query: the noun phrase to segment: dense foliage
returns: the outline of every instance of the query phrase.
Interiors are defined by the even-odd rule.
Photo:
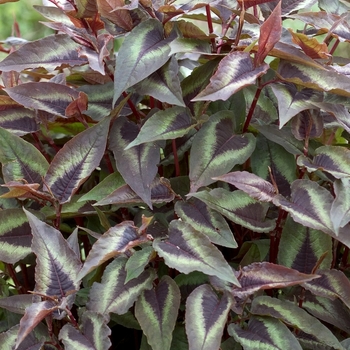
[[[219,0],[215,1],[109,0],[51,0],[55,7],[35,6],[36,10],[48,20],[44,24],[57,33],[28,43],[11,40],[0,46],[7,55],[0,63],[0,161],[2,166],[0,195],[0,259],[1,263],[0,336],[1,349],[134,349],[149,350],[350,349],[350,284],[349,280],[350,214],[350,57],[337,55],[337,46],[349,53],[349,2],[320,0]],[[303,30],[287,29],[291,20]]]

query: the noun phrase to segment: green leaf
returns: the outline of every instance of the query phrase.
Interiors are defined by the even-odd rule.
[[[117,169],[123,177],[125,181],[138,196],[152,209],[151,196],[151,184],[155,177],[158,171],[157,164],[160,158],[160,154],[159,147],[152,143],[143,144],[127,150],[124,149],[136,138],[139,131],[138,126],[124,117],[119,117],[113,124],[110,133],[110,138],[109,147],[113,152]]]
[[[350,179],[346,178],[342,178],[339,180],[335,180],[333,184],[334,192],[336,197],[332,204],[330,212],[330,217],[335,231],[338,235],[340,229],[347,225],[350,221]]]
[[[97,124],[80,133],[67,142],[61,150],[56,155],[52,161],[45,177],[45,184],[61,204],[69,202],[73,194],[77,191],[79,187],[95,169],[99,164],[105,152],[110,119],[107,117]]]
[[[288,216],[283,228],[278,254],[278,262],[283,265],[294,269],[304,273],[311,273],[324,253],[328,252],[327,256],[325,257],[320,266],[321,269],[330,268],[332,263],[332,238],[328,235],[318,230],[308,228],[295,222]]]
[[[221,111],[210,117],[210,118],[197,133],[194,138],[191,150],[190,167],[191,193],[196,192],[198,188],[208,185],[214,182],[213,177],[222,175],[228,172],[237,164],[243,164],[250,156],[255,148],[255,137],[251,134],[247,134],[241,135],[235,134],[235,120],[231,113],[227,111]]]
[[[208,275],[213,275],[237,285],[239,285],[231,267],[230,267],[220,251],[213,245],[205,235],[195,230],[188,224],[174,219],[169,226],[169,238],[166,242],[156,239],[153,243],[153,248],[157,251],[158,255],[164,258],[165,262],[168,266],[176,269],[181,272],[186,273],[194,271],[200,271]]]
[[[260,317],[254,316],[250,318],[247,330],[242,330],[239,326],[231,323],[228,327],[228,333],[235,338],[235,340],[241,344],[245,350],[278,350],[285,349],[302,350],[302,348],[297,340],[287,327],[280,321],[270,317]]]
[[[30,227],[27,218],[22,209],[6,209],[0,211],[0,260],[9,264],[14,264],[31,253],[31,246],[32,236]]]
[[[314,337],[320,346],[327,346],[333,349],[342,350],[341,344],[328,328],[327,328],[317,319],[295,304],[284,300],[280,300],[276,298],[272,298],[267,296],[260,296],[253,300],[250,312],[255,315],[266,316],[270,316],[283,321],[288,325],[298,329]]]
[[[231,52],[220,61],[218,68],[214,75],[210,79],[210,84],[191,101],[205,101],[227,100],[232,95],[246,86],[253,85],[258,77],[266,73],[269,67],[267,64],[263,64],[255,69],[249,53],[235,51],[237,52]]]
[[[223,333],[227,320],[228,315],[230,311],[232,300],[226,293],[219,299],[217,295],[209,285],[205,284],[198,287],[191,293],[186,302],[186,313],[185,317],[186,321],[186,331],[189,343],[189,350],[209,350],[218,349],[220,346]]]
[[[29,184],[40,183],[42,182],[42,178],[45,174],[49,166],[47,161],[40,151],[33,145],[19,137],[0,127],[0,161],[2,165],[2,174],[5,182],[20,180],[26,180]]]
[[[147,241],[146,237],[139,236],[137,229],[132,221],[124,221],[119,224],[111,228],[100,237],[93,245],[86,259],[84,264],[77,277],[78,281],[98,266],[119,254],[123,253],[134,246],[141,244],[143,242]]]
[[[74,295],[66,295],[79,289],[80,282],[77,278],[77,274],[81,267],[81,261],[71,248],[60,232],[54,228],[41,221],[28,211],[24,209],[31,227],[33,236],[32,245],[32,250],[37,258],[35,272],[35,291],[44,295],[58,297],[59,299],[67,297],[68,305],[73,303]]]
[[[205,234],[213,243],[231,248],[236,248],[237,244],[235,240],[228,224],[224,218],[216,211],[211,209],[202,202],[195,198],[193,198],[188,201],[178,201],[175,205],[175,212],[181,219],[183,221],[191,225],[195,230]]]
[[[5,59],[0,62],[0,70],[4,72],[16,71],[19,72],[26,69],[42,67],[49,71],[52,71],[64,64],[72,66],[87,64],[87,58],[79,56],[79,50],[81,46],[65,34],[56,34],[25,44],[15,51],[8,55]]]
[[[314,159],[311,161],[303,155],[298,158],[298,166],[305,166],[309,172],[320,170],[324,171],[332,175],[338,179],[348,177],[350,176],[350,167],[349,163],[350,155],[350,150],[344,147],[325,145],[327,146],[322,146],[316,149]]]
[[[192,125],[192,118],[189,110],[183,107],[174,106],[174,107],[159,111],[152,115],[143,125],[138,135],[125,149],[127,150],[133,147],[147,142],[151,142],[161,140],[175,139],[183,136],[196,125]]]
[[[78,348],[82,350],[92,350],[90,349],[101,350],[109,349],[112,345],[109,337],[111,334],[111,330],[106,324],[105,316],[91,311],[84,311],[81,317],[81,324],[80,331],[75,328],[70,324],[67,324],[62,327],[59,334],[59,338],[65,346],[65,350],[74,350]]]
[[[98,313],[106,315],[111,312],[115,313],[120,315],[126,313],[144,289],[152,289],[152,283],[156,276],[154,269],[149,269],[145,271],[138,277],[126,283],[125,284],[126,274],[125,266],[127,259],[120,256],[111,262],[106,268],[103,275],[101,283],[94,282],[91,288],[89,301],[87,305],[87,309]]]
[[[153,350],[170,350],[172,339],[172,333],[175,327],[181,296],[179,288],[175,282],[168,276],[163,276],[158,285],[153,289],[143,291],[135,305],[135,315],[140,324],[149,344]]]
[[[164,65],[168,61],[170,49],[169,44],[170,38],[164,39],[163,27],[159,20],[154,19],[150,19],[140,23],[125,38],[119,50],[116,60],[114,76],[119,78],[115,79],[114,90],[114,104],[123,91],[134,85],[150,75]]]
[[[134,252],[133,254],[128,260],[125,267],[127,272],[127,274],[125,282],[126,283],[133,279],[138,277],[144,270],[147,265],[150,261],[151,258],[154,254],[154,250],[152,246],[146,246],[140,250]]]
[[[139,83],[133,86],[133,89],[140,95],[149,95],[162,102],[178,106],[186,106],[183,100],[182,93],[178,72],[179,69],[177,60],[175,56],[171,56],[170,60],[165,64],[158,70],[149,76]]]
[[[255,232],[269,232],[275,228],[275,221],[265,219],[267,211],[270,206],[266,203],[262,203],[252,198],[247,194],[239,190],[231,192],[221,188],[217,188],[209,192],[205,191],[199,192],[192,195],[207,204],[211,208],[217,211],[234,222]]]

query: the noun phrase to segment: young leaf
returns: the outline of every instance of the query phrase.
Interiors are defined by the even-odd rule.
[[[166,242],[157,239],[152,243],[159,256],[163,257],[168,266],[176,269],[181,272],[188,273],[194,271],[200,271],[208,275],[213,275],[237,285],[239,285],[231,267],[228,264],[221,253],[209,240],[205,235],[195,230],[188,224],[178,220],[173,220],[169,226],[169,238]]]
[[[205,284],[196,288],[187,299],[186,304],[186,331],[189,343],[189,350],[196,350],[198,349],[205,350],[219,349],[224,329],[230,309],[232,301],[230,297],[226,293],[219,299],[217,295],[209,285]]]
[[[341,350],[342,348],[339,342],[329,329],[324,326],[321,322],[301,308],[293,303],[275,298],[273,298],[266,296],[260,296],[253,300],[250,312],[255,315],[266,316],[270,316],[283,321],[289,325],[315,337],[320,345],[326,347],[331,347],[335,349]]]
[[[143,125],[138,135],[125,149],[126,151],[132,147],[148,142],[163,140],[173,139],[184,136],[190,129],[194,128],[191,115],[188,109],[183,107],[175,106],[168,109],[159,111],[152,115]]]
[[[159,147],[154,144],[150,143],[139,145],[127,150],[124,149],[136,138],[139,131],[138,126],[124,117],[119,117],[113,124],[110,134],[110,140],[109,147],[113,152],[117,168],[120,173],[123,177],[125,181],[138,196],[152,209],[151,196],[151,191],[150,186],[156,175],[158,170],[157,166],[160,156]]]
[[[8,72],[11,71],[15,71],[19,72],[25,69],[43,67],[48,71],[52,71],[64,64],[71,66],[86,64],[87,62],[86,57],[80,57],[79,54],[80,45],[74,41],[66,34],[57,34],[25,44],[18,49],[10,54],[0,62],[0,71]]]
[[[175,327],[181,296],[179,288],[175,282],[168,276],[163,276],[158,285],[154,289],[148,290],[144,290],[136,302],[135,307],[135,315],[140,324],[149,344],[153,350],[170,350],[172,339],[172,333]]]
[[[89,301],[87,305],[87,309],[98,313],[106,315],[111,312],[115,313],[119,315],[126,313],[136,300],[143,290],[147,290],[152,288],[152,283],[156,276],[155,271],[151,269],[146,270],[138,277],[126,283],[125,284],[126,274],[125,266],[127,259],[123,257],[118,257],[105,268],[101,283],[95,282],[91,288],[89,297]]]
[[[239,135],[235,133],[235,123],[234,118],[226,113],[219,112],[210,118],[197,133],[194,138],[191,150],[190,167],[191,193],[196,192],[200,187],[208,185],[214,182],[212,178],[226,173],[232,169],[235,165],[244,163],[250,156],[255,148],[255,137],[251,134]]]
[[[14,264],[31,253],[31,246],[32,236],[30,227],[27,218],[22,209],[8,209],[0,211],[0,261],[10,264]]]
[[[247,350],[264,349],[274,350],[285,349],[302,350],[302,348],[295,337],[287,327],[280,321],[270,317],[260,317],[254,316],[250,318],[248,325],[248,329],[244,330],[237,325],[232,323],[228,326],[228,333]]]
[[[27,217],[32,230],[33,237],[32,244],[32,250],[37,258],[35,273],[35,291],[44,295],[62,298],[66,297],[67,293],[78,290],[80,282],[76,279],[81,266],[80,260],[71,248],[60,232],[54,228],[41,221],[27,210],[23,209]],[[68,305],[73,303],[74,295],[68,295]]]
[[[235,51],[237,52],[231,52],[220,61],[217,71],[210,79],[210,84],[191,101],[206,101],[227,100],[232,95],[246,86],[254,84],[257,78],[266,73],[269,67],[267,64],[261,64],[258,68],[254,68],[251,58],[249,53]]]
[[[100,161],[105,152],[110,119],[107,116],[104,120],[82,132],[68,141],[60,151],[56,155],[52,161],[45,177],[45,184],[61,204],[68,202],[79,187],[100,163]]]
[[[59,334],[59,338],[65,346],[65,350],[74,350],[78,348],[82,350],[84,349],[88,350],[92,349],[97,350],[102,350],[109,349],[112,345],[109,337],[111,334],[111,330],[106,324],[106,320],[105,316],[94,312],[89,311],[85,311],[82,315],[81,328],[81,332],[75,328],[70,324],[63,326]]]
[[[2,165],[2,174],[5,182],[20,180],[24,180],[30,184],[38,183],[42,183],[42,178],[45,174],[49,166],[47,161],[40,151],[35,146],[19,137],[0,127],[0,161]]]
[[[237,297],[244,299],[257,291],[261,290],[277,288],[283,288],[304,283],[320,277],[319,275],[301,273],[295,270],[271,263],[264,262],[260,263],[256,263],[243,267],[239,272],[237,278],[241,285],[241,287],[236,287],[232,290],[232,294]]]
[[[281,1],[279,1],[271,14],[265,22],[261,25],[260,30],[260,35],[258,45],[258,50],[255,57],[255,65],[260,66],[266,57],[272,49],[276,43],[280,40],[282,32],[281,7]]]
[[[239,190],[231,192],[221,188],[217,188],[209,192],[203,191],[194,194],[192,195],[205,203],[211,208],[217,211],[234,222],[255,232],[269,232],[275,228],[275,220],[266,220],[266,214],[269,207],[267,203],[262,203],[253,199],[247,194]]]
[[[145,237],[140,237],[134,224],[132,221],[123,221],[123,222],[111,228],[98,239],[94,244],[86,259],[84,264],[77,277],[78,280],[82,279],[85,275],[104,262],[114,257],[119,254],[123,253],[134,246],[138,245],[148,239]]]
[[[203,202],[195,198],[193,198],[188,201],[178,201],[175,205],[175,212],[181,219],[183,221],[189,224],[197,231],[203,233],[215,244],[231,248],[236,248],[237,244],[229,227],[225,219],[216,211],[210,208]]]
[[[110,21],[126,31],[130,31],[133,27],[133,21],[130,12],[124,9],[120,9],[116,10],[117,7],[121,7],[126,3],[122,0],[116,0],[112,1],[108,0],[96,0],[97,5],[99,14]]]
[[[115,79],[114,90],[114,104],[123,91],[134,85],[150,75],[164,65],[169,59],[168,55],[170,51],[169,43],[171,40],[170,38],[164,39],[163,26],[157,19],[150,19],[142,22],[132,30],[123,42],[116,58],[115,71],[115,77],[119,77]]]
[[[65,117],[67,108],[73,100],[79,98],[79,93],[75,90],[65,85],[48,82],[28,82],[28,83],[19,85],[5,90],[12,99],[28,108],[37,109],[63,117]]]
[[[276,194],[276,190],[271,183],[259,177],[254,174],[244,171],[235,171],[212,179],[226,182],[234,186],[243,191],[253,198],[260,201],[271,201]]]

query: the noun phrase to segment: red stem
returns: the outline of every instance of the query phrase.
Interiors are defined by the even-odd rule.
[[[206,5],[206,11],[207,19],[209,34],[212,34],[214,32],[213,28],[213,24],[211,14],[211,10],[210,5]],[[215,38],[211,38],[210,41],[211,39],[212,48],[212,52],[216,52],[216,45]]]
[[[262,90],[263,86],[259,86],[257,90],[253,100],[247,116],[242,132],[245,133],[247,130],[249,126],[255,109],[260,95]],[[259,81],[260,83],[260,79],[259,77]]]
[[[7,270],[7,271],[9,275],[13,281],[15,285],[16,288],[20,294],[26,294],[26,290],[25,289],[20,283],[16,275],[15,269],[14,268],[12,264],[6,264]]]
[[[336,39],[336,40],[334,44],[330,50],[329,53],[331,55],[333,55],[334,52],[338,46],[340,42],[339,39]]]
[[[135,106],[131,100],[130,97],[127,102],[129,106],[137,120],[139,123],[141,120],[141,119],[140,115]],[[122,93],[124,98],[128,96],[126,92],[124,92]]]
[[[178,157],[176,144],[176,140],[174,138],[172,141],[172,148],[174,156],[175,170],[175,175],[176,177],[180,176],[180,167]]]

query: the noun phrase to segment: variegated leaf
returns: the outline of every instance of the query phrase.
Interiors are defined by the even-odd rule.
[[[163,241],[156,239],[153,243],[153,248],[157,251],[158,255],[164,258],[165,262],[168,266],[176,269],[181,272],[188,273],[194,271],[200,271],[208,275],[213,275],[237,285],[239,285],[231,267],[230,267],[220,251],[213,245],[205,235],[195,230],[188,224],[178,220],[173,220],[169,226],[169,240]]]
[[[197,133],[194,138],[191,150],[190,167],[191,193],[196,192],[198,188],[208,185],[214,182],[212,178],[226,173],[232,169],[235,165],[244,163],[249,157],[255,149],[255,137],[251,134],[239,135],[235,133],[235,120],[233,116],[226,113],[218,112],[209,119]]]
[[[86,259],[84,264],[77,277],[78,280],[82,279],[87,274],[101,264],[119,254],[123,253],[129,249],[146,241],[147,241],[147,238],[139,235],[137,229],[132,221],[123,221],[123,222],[111,228],[105,233],[95,242]]]
[[[31,246],[32,236],[30,227],[27,218],[22,209],[8,209],[0,211],[0,261],[10,264],[14,264],[31,253]]]
[[[186,331],[189,343],[189,350],[209,350],[218,349],[220,346],[221,340],[231,306],[232,302],[231,298],[226,293],[219,299],[217,295],[209,285],[205,284],[196,288],[187,299],[186,304]]]
[[[127,259],[120,256],[111,262],[106,268],[103,275],[101,283],[95,282],[91,288],[89,297],[89,301],[87,305],[87,309],[98,313],[107,315],[110,311],[119,315],[126,313],[136,300],[143,290],[147,290],[152,288],[152,283],[156,276],[155,271],[151,269],[146,270],[138,277],[126,283],[125,284],[126,274],[125,266]]]
[[[149,142],[179,138],[183,136],[193,128],[192,118],[189,110],[183,107],[175,106],[173,107],[159,111],[154,114],[145,122],[136,138],[125,148],[126,150],[138,145]]]
[[[30,184],[38,183],[42,183],[42,178],[45,174],[49,166],[47,161],[40,151],[35,146],[19,137],[0,127],[0,161],[2,165],[2,174],[5,182],[21,180],[24,180]]]
[[[152,348],[154,350],[170,350],[172,341],[172,333],[174,329],[180,304],[181,296],[179,288],[175,282],[168,276],[163,276],[158,285],[154,289],[148,290],[144,290],[136,302],[135,307],[135,315],[140,324],[143,331],[147,338],[148,343]]]
[[[110,328],[106,324],[106,320],[104,315],[89,311],[84,311],[81,317],[82,318],[80,331],[75,328],[70,324],[64,325],[60,331],[59,338],[65,346],[65,350],[74,350],[79,348],[79,350],[102,350],[109,349],[112,345],[109,337],[111,333]]]
[[[257,78],[266,73],[269,67],[267,64],[263,64],[255,69],[249,53],[236,51],[235,52],[231,52],[220,61],[218,68],[214,75],[210,79],[210,84],[191,101],[206,101],[227,100],[231,95],[247,86],[254,84]]]
[[[241,344],[245,350],[254,350],[258,349],[269,350],[276,350],[285,349],[302,350],[301,346],[295,337],[287,327],[282,322],[271,317],[260,317],[254,316],[250,318],[247,329],[243,330],[240,326],[232,323],[228,327],[228,333],[235,338],[235,340]]]
[[[133,29],[123,42],[116,58],[115,71],[115,77],[119,77],[115,79],[114,90],[114,104],[123,91],[139,82],[160,68],[168,61],[170,49],[169,44],[170,38],[165,39],[162,25],[157,19],[150,19],[142,22]]]
[[[33,302],[33,296],[30,294],[20,294],[18,295],[13,295],[8,297],[4,297],[0,298],[0,307],[10,311],[11,312],[24,315],[26,308],[28,308]]]
[[[61,150],[56,155],[52,161],[45,177],[45,184],[61,204],[68,202],[79,187],[100,163],[100,161],[105,152],[110,119],[106,118],[97,124],[80,133],[67,142]]]
[[[338,235],[340,229],[347,225],[350,221],[350,178],[342,178],[338,180],[335,180],[333,184],[334,190],[336,197],[331,206],[330,215],[331,220],[335,231]]]
[[[178,201],[175,205],[175,212],[183,221],[188,223],[196,230],[204,234],[214,243],[225,247],[236,248],[237,244],[235,240],[228,224],[221,214],[205,205],[205,203],[195,198],[193,198],[188,201]]]
[[[272,298],[267,296],[260,296],[253,300],[250,312],[255,315],[266,316],[270,316],[283,321],[289,325],[300,330],[305,333],[315,337],[320,346],[329,347],[333,349],[342,350],[341,345],[338,340],[328,328],[323,325],[320,321],[295,304],[284,300],[280,300],[276,298]]]
[[[28,211],[24,209],[31,227],[33,236],[32,245],[32,250],[36,256],[35,280],[36,282],[35,291],[44,295],[55,297],[64,298],[68,294],[79,289],[80,282],[77,278],[77,274],[81,267],[81,261],[71,248],[60,232],[51,226],[41,221],[35,216]],[[74,295],[68,295],[67,299],[68,305],[72,304],[74,299]]]
[[[0,71],[7,72],[13,71],[20,72],[25,69],[43,67],[49,71],[52,71],[64,64],[71,66],[79,66],[88,62],[85,57],[79,57],[79,51],[80,45],[73,40],[66,34],[56,34],[25,44],[18,49],[10,54],[0,62]]]
[[[234,222],[255,232],[269,232],[275,228],[275,221],[266,219],[266,214],[269,207],[268,203],[262,203],[252,198],[247,194],[239,190],[231,192],[221,188],[217,188],[209,192],[203,191],[193,194],[192,195],[207,204],[211,208],[217,211]]]
[[[160,156],[159,147],[152,143],[143,144],[127,150],[124,149],[136,138],[139,131],[138,126],[124,117],[119,117],[113,124],[110,134],[110,140],[109,147],[113,152],[117,168],[120,173],[123,177],[125,181],[131,188],[142,200],[145,203],[152,208],[151,197],[151,190],[150,186],[156,175],[158,170],[157,166]]]
[[[93,17],[96,15],[97,11],[97,5],[96,0],[76,0],[75,3],[77,7],[78,11],[77,16],[80,18],[84,18]]]

